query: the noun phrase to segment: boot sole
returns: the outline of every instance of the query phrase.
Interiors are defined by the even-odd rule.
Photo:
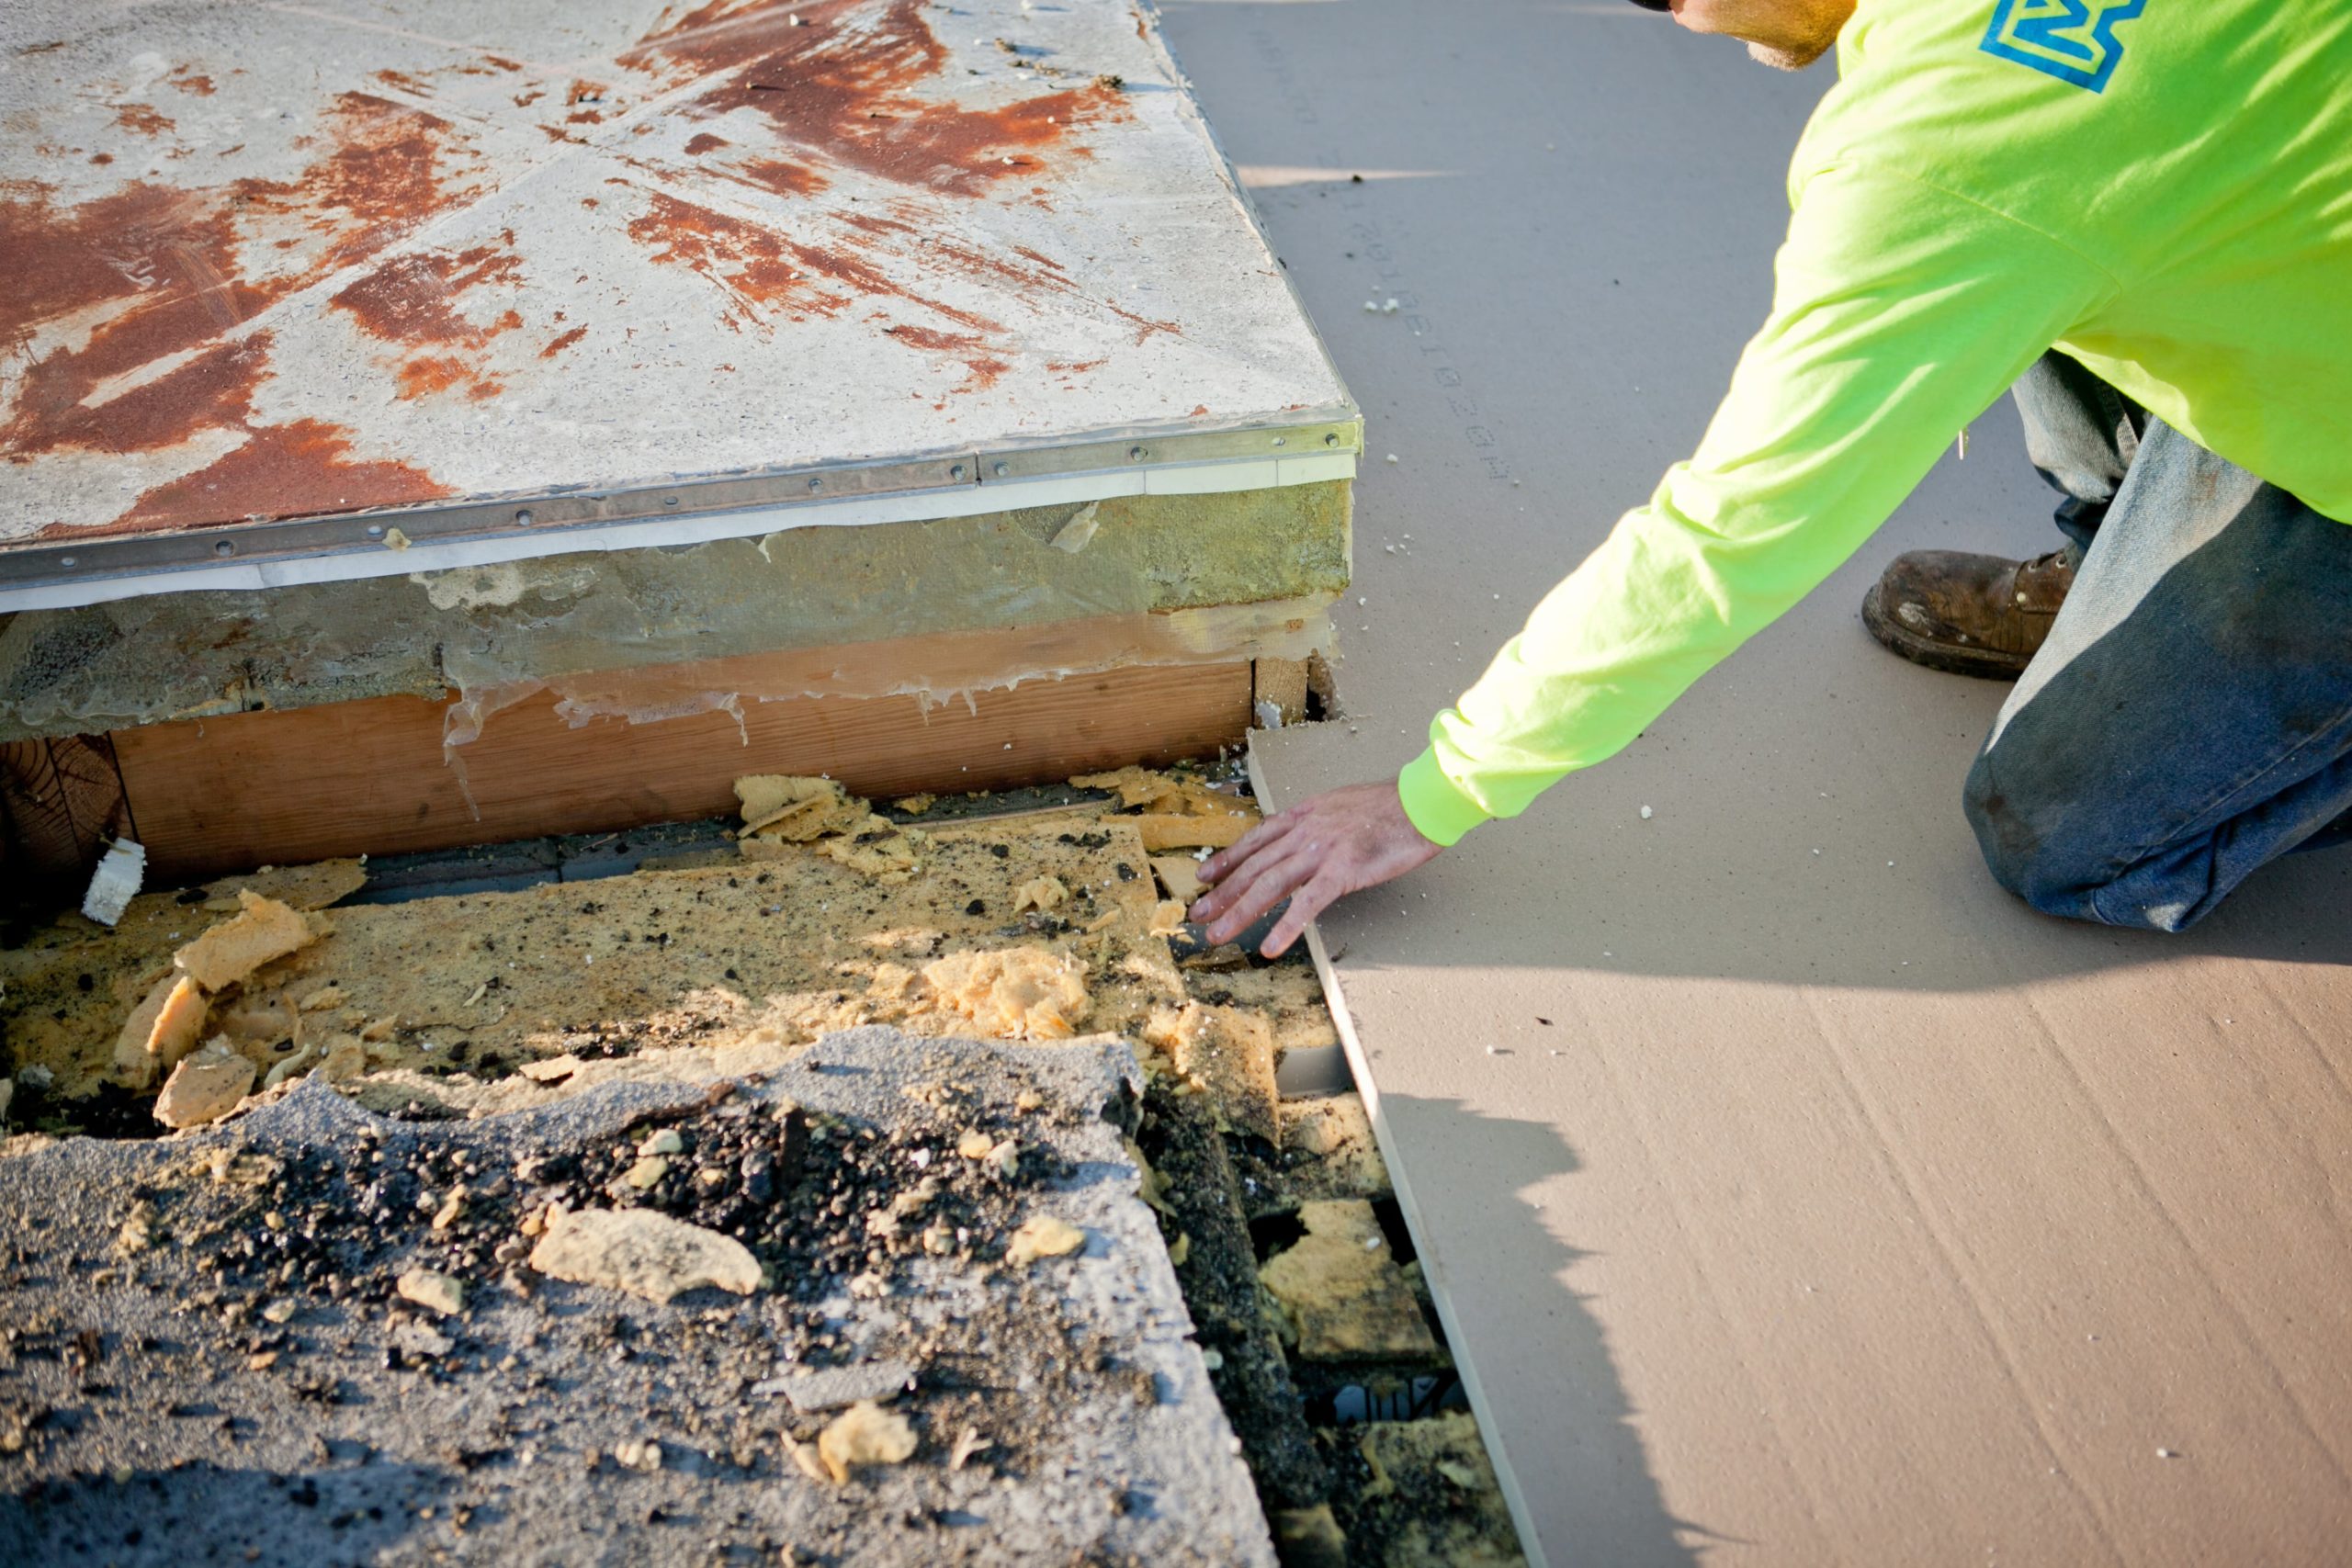
[[[1926,637],[1902,625],[1885,611],[1880,585],[1874,583],[1862,601],[1862,621],[1872,637],[1889,650],[1909,661],[1938,671],[1989,680],[2015,682],[2030,661],[2030,658],[1985,649],[1962,647]]]

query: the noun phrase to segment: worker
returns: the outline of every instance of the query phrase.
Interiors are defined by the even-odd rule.
[[[2031,462],[2061,493],[2062,548],[2030,562],[1929,551],[1895,558],[1864,601],[1864,623],[1893,651],[1934,669],[2016,681],[1966,778],[1962,803],[1994,877],[2039,911],[2172,932],[2199,920],[2262,863],[2352,835],[2352,2],[2331,0],[1634,0],[1693,30],[1739,38],[1765,62],[1797,69],[1835,49],[1839,73],[1797,145],[1773,304],[1699,446],[1541,604],[1396,779],[1337,789],[1280,812],[1205,864],[1194,918],[1226,942],[1288,898],[1262,949],[1279,954],[1337,897],[1391,880],[1629,743],[1683,691],[1852,556],[1973,420],[2012,386]]]

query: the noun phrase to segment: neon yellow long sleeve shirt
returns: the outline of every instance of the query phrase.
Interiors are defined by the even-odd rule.
[[[1548,785],[1621,750],[1699,677],[1816,586],[1881,525],[1961,430],[2053,345],[2201,445],[2341,521],[2352,523],[2352,0],[1861,0],[1838,43],[1839,79],[1810,120],[1791,165],[1792,227],[1777,260],[1774,304],[1698,448],[1540,605],[1476,684],[1430,726],[1430,746],[1399,777],[1407,814],[1427,837],[1449,845],[1487,818],[1515,816]]]

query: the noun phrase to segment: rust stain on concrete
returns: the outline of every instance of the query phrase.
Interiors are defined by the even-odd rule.
[[[796,197],[811,196],[823,190],[829,183],[813,170],[803,164],[778,158],[762,158],[742,163],[741,171],[750,183],[777,195]]]
[[[280,516],[288,494],[304,497],[306,510],[323,512],[352,510],[446,498],[455,492],[419,468],[398,461],[353,459],[348,432],[324,421],[304,419],[256,430],[246,443],[201,469],[146,491],[107,532],[141,532],[194,526],[224,519]]]
[[[737,330],[748,323],[764,323],[770,309],[794,310],[830,315],[847,301],[826,292],[803,275],[790,258],[783,237],[765,227],[655,191],[646,212],[628,223],[628,235],[649,248],[655,263],[684,266],[711,282],[731,303],[721,318]]]
[[[116,124],[130,131],[150,137],[157,137],[175,130],[175,123],[151,106],[144,104],[128,104],[119,107],[114,118]]]
[[[580,197],[580,221],[627,235],[645,266],[691,270],[718,293],[717,319],[735,331],[771,333],[808,317],[890,322],[889,340],[960,370],[910,390],[918,399],[988,390],[1021,358],[1018,321],[1050,311],[1124,321],[1140,342],[1178,326],[1129,310],[1072,275],[1079,265],[955,216],[959,205],[1049,210],[1055,174],[1092,156],[1091,130],[1136,118],[1118,79],[964,70],[919,0],[686,0],[619,55],[553,70],[481,52],[440,66],[367,71],[364,89],[333,93],[279,144],[298,152],[260,177],[194,185],[150,175],[78,202],[33,179],[0,186],[0,353],[17,361],[0,406],[0,457],[25,465],[53,452],[166,453],[203,467],[144,494],[110,525],[76,517],[74,534],[178,527],[448,493],[412,463],[353,459],[355,442],[382,452],[384,440],[311,417],[285,422],[271,357],[322,312],[345,316],[374,356],[379,396],[394,400],[497,398],[509,378],[580,344],[589,330],[530,301],[542,234],[409,251],[420,231],[497,189],[508,176],[481,148],[482,91],[459,78],[514,75],[487,99],[514,131],[591,147],[628,167],[621,198]],[[174,122],[149,103],[107,103],[125,133],[179,141]],[[158,79],[187,99],[212,97],[216,77],[191,62]],[[537,348],[501,348],[527,321]],[[1092,358],[1047,367],[1067,377],[1102,364]],[[135,157],[119,140],[89,162]],[[610,275],[614,299],[628,302],[627,271]]]
[[[917,90],[942,78],[950,56],[932,29],[920,0],[836,0],[830,4],[792,4],[783,0],[712,0],[646,40],[645,50],[702,74],[727,76],[695,104],[703,115],[752,108],[800,146],[822,149],[834,161],[896,183],[976,197],[1009,175],[1032,175],[1048,152],[1084,155],[1069,139],[1086,125],[1127,116],[1119,90],[1102,83],[1052,92],[988,109],[922,96]]]
[[[61,449],[127,454],[174,449],[211,432],[236,431],[254,443],[268,437],[254,423],[254,393],[270,373],[271,333],[246,325],[279,300],[387,246],[471,190],[453,188],[438,166],[442,120],[368,95],[345,94],[334,100],[322,125],[328,149],[296,179],[178,188],[137,180],[110,195],[61,208],[49,188],[26,184],[0,197],[0,269],[12,282],[0,296],[0,349],[25,361],[0,431],[0,453],[16,465]],[[192,495],[220,493],[255,502],[252,487],[274,476],[297,480],[309,473],[297,457],[321,450],[316,440],[290,444],[281,435],[270,458],[232,467],[234,451],[205,469],[141,499],[116,525],[126,530],[174,525]],[[264,246],[283,261],[282,270],[249,269],[240,257]],[[290,491],[265,513],[318,510],[307,495]],[[43,333],[64,341],[40,354],[34,345]],[[369,494],[385,488],[380,474],[356,488]]]
[[[403,400],[456,389],[476,400],[498,395],[504,385],[487,372],[483,351],[492,340],[524,325],[520,313],[510,306],[484,322],[458,309],[469,292],[495,286],[519,287],[522,258],[501,245],[481,244],[456,252],[420,252],[395,257],[335,294],[329,304],[350,314],[367,335],[409,353],[393,355],[399,394]]]

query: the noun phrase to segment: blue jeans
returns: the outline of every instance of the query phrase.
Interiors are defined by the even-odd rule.
[[[2108,924],[2177,931],[2203,917],[2257,867],[2285,853],[2352,837],[2339,821],[2352,807],[2352,531],[2149,416],[2073,362],[2052,354],[2030,370],[2015,389],[2033,464],[2064,495],[2058,524],[2084,549],[2077,574],[2046,641],[2005,703],[1965,783],[1964,806],[1993,875],[2039,911]]]

